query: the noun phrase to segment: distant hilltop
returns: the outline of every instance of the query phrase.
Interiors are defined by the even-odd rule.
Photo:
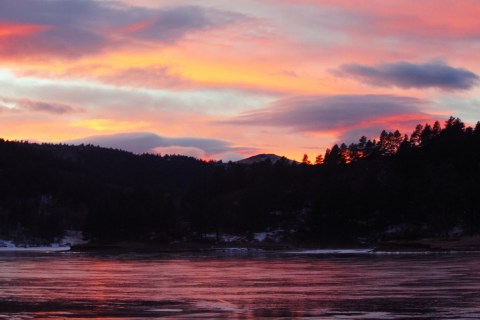
[[[272,164],[282,159],[286,159],[289,163],[296,162],[285,157],[280,156],[273,154],[259,154],[248,158],[237,161],[237,163],[241,164],[245,164],[247,165],[268,160],[270,160]]]

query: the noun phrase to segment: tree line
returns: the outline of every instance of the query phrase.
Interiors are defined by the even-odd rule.
[[[389,237],[408,238],[480,233],[480,123],[468,128],[460,119],[452,117],[443,123],[417,125],[411,134],[382,131],[377,139],[360,138],[357,143],[335,145],[316,157],[313,166],[306,155],[300,164],[284,158],[274,163],[268,160],[251,164],[207,162],[185,156],[144,154],[138,155],[123,151],[87,145],[40,144],[0,140],[0,238],[9,238],[21,242],[31,239],[49,241],[71,229],[82,230],[88,238],[101,240],[184,241],[206,241],[207,235],[224,233],[248,235],[267,230],[277,230],[284,241],[340,242],[375,241]]]

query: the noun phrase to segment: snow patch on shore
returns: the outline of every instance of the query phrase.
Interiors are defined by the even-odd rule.
[[[30,252],[50,252],[67,251],[71,249],[71,247],[69,246],[63,246],[59,244],[53,244],[49,246],[18,246],[8,241],[1,241],[0,239],[0,252],[15,252],[19,251]],[[3,244],[4,246],[1,245]]]
[[[266,240],[267,236],[267,232],[257,232],[259,233],[254,233],[254,237],[255,241],[260,242],[262,242]]]
[[[69,230],[65,232],[65,236],[57,241],[48,245],[44,245],[40,246],[32,244],[17,244],[10,240],[0,240],[0,252],[13,252],[17,251],[38,252],[51,252],[66,251],[70,250],[72,245],[75,245],[87,243],[83,238],[82,232],[80,231]]]

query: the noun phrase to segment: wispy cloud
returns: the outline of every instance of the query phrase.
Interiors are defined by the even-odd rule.
[[[0,5],[0,20],[9,23],[9,32],[4,31],[0,32],[0,55],[14,57],[32,56],[72,58],[97,53],[107,48],[130,45],[131,41],[140,40],[158,44],[173,44],[191,33],[218,28],[234,23],[245,18],[240,14],[197,6],[186,6],[157,9],[148,9],[140,7],[128,7],[106,1],[82,0],[72,0],[68,1],[60,0],[1,0]]]
[[[0,103],[3,103],[4,107],[12,111],[26,111],[41,112],[60,115],[65,114],[74,113],[82,111],[82,109],[65,104],[55,102],[35,101],[28,99],[23,98],[21,99],[10,98],[4,97],[0,97]]]
[[[480,36],[477,17],[480,10],[476,0],[423,0],[412,5],[411,0],[398,0],[394,1],[372,0],[366,2],[346,0],[264,0],[274,3],[285,3],[295,6],[302,4],[306,4],[316,7],[343,10],[343,15],[349,14],[357,17],[353,28],[348,33],[363,34],[370,36],[383,35],[421,39],[437,38],[444,39],[460,38],[469,39]]]
[[[231,125],[284,127],[287,132],[300,133],[332,134],[339,138],[354,139],[353,134],[370,136],[380,128],[385,129],[401,129],[432,118],[429,114],[421,110],[428,102],[415,98],[390,95],[338,95],[336,96],[313,96],[297,97],[279,100],[263,110],[247,113],[227,122]]]
[[[386,87],[394,86],[406,89],[415,88],[436,88],[446,90],[467,90],[472,88],[478,84],[480,77],[467,69],[451,67],[445,63],[437,62],[418,64],[407,62],[396,62],[394,63],[387,63],[371,66],[356,64],[348,64],[342,65],[339,69],[334,71],[334,74],[341,77],[352,77],[362,82],[377,86]]]
[[[109,74],[99,76],[98,79],[104,82],[122,86],[128,86],[144,88],[152,88],[156,89],[161,88],[177,89],[186,88],[193,86],[192,82],[187,79],[182,78],[181,75],[178,75],[167,66],[160,66],[151,66],[144,68],[126,68],[128,69],[114,71]]]
[[[119,30],[120,31],[138,38],[167,43],[175,42],[191,32],[220,27],[234,23],[242,18],[241,15],[223,11],[196,6],[184,6],[163,10],[157,10],[151,14],[146,11],[142,11],[136,8],[135,12],[140,16],[145,16],[140,20],[135,22]]]
[[[174,75],[169,79],[159,79],[156,88],[152,82],[152,88],[148,89],[144,87],[135,88],[136,83],[142,81],[139,68],[124,74],[125,77],[130,76],[125,85],[121,86],[103,83],[98,81],[74,80],[63,79],[60,81],[43,79],[38,77],[19,77],[10,72],[0,73],[0,86],[4,92],[9,94],[10,98],[21,99],[25,97],[35,101],[55,101],[63,104],[80,106],[88,112],[96,111],[88,118],[105,118],[105,115],[99,116],[102,112],[113,112],[116,117],[107,116],[107,118],[119,118],[119,116],[130,118],[134,115],[139,115],[146,111],[150,111],[164,114],[173,113],[212,114],[217,115],[230,114],[249,109],[259,108],[272,99],[269,95],[262,93],[223,89],[202,89],[193,88],[180,92],[172,89],[169,85],[175,85],[167,82],[176,80]],[[145,74],[145,82],[155,81],[154,75]],[[159,70],[160,75],[167,71]],[[122,71],[119,71],[118,75],[122,75]],[[162,81],[166,82],[162,87]]]
[[[230,123],[247,125],[280,126],[293,129],[295,131],[322,131],[331,130],[358,125],[371,119],[382,117],[388,117],[409,114],[422,114],[419,107],[426,102],[416,98],[387,95],[338,95],[336,96],[310,96],[289,98],[280,100],[274,103],[265,109],[244,114],[230,121]]]

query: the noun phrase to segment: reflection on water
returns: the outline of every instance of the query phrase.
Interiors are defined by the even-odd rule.
[[[64,319],[93,318],[113,319],[170,317],[189,318],[225,318],[250,319],[262,317],[361,319],[480,319],[480,254],[464,254],[411,256],[351,255],[297,255],[289,253],[250,253],[233,254],[224,252],[198,255],[187,254],[151,255],[128,254],[113,256],[71,253],[55,254],[0,254],[0,317]]]

